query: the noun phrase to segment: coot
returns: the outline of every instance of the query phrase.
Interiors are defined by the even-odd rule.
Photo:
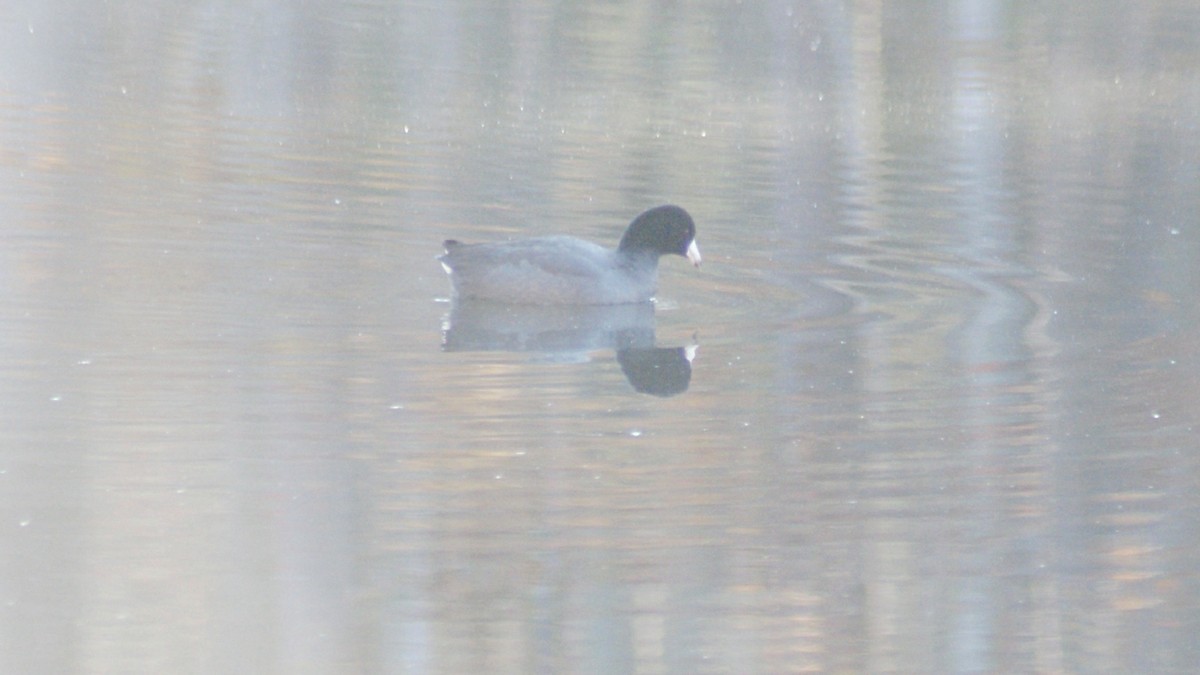
[[[689,214],[679,206],[665,205],[650,209],[636,217],[628,226],[615,251],[572,236],[549,236],[486,244],[464,244],[454,240],[444,241],[445,254],[438,258],[449,274],[457,296],[524,304],[543,304],[578,305],[635,303],[650,301],[656,292],[658,257],[668,254],[684,256],[697,267],[702,260],[695,239],[695,225]]]

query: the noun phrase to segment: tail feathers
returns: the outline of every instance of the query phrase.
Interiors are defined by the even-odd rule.
[[[443,254],[436,257],[445,271],[448,273],[452,273],[452,269],[448,260],[451,253],[458,247],[462,245],[462,243],[453,239],[448,239],[443,242],[443,246],[445,250]]]

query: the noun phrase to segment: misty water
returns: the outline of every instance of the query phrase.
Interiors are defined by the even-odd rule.
[[[1194,672],[1200,657],[1200,310],[1200,7],[1184,0],[1025,3],[981,0],[922,3],[406,2],[16,2],[0,8],[0,628],[2,672],[373,673]],[[447,237],[471,242],[565,233],[613,246],[636,214],[664,202],[684,206],[696,220],[703,267],[664,257],[655,305],[553,309],[456,302],[436,257]]]

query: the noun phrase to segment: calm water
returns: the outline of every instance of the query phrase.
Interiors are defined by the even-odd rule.
[[[2,672],[647,672],[1194,672],[1200,661],[1200,310],[1200,10],[1191,2],[702,3],[17,2],[0,9],[0,664]],[[444,237],[478,240],[563,232],[612,243],[638,211],[668,201],[687,207],[697,221],[704,268],[664,258],[658,306],[563,313],[455,306],[435,256]]]

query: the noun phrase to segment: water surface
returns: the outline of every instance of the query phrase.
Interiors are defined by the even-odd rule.
[[[1187,2],[869,4],[443,3],[163,3],[16,3],[0,18],[0,594],[4,670],[16,672],[1190,672],[1197,661],[1200,354],[1195,289],[1199,265],[1200,13]],[[458,307],[436,259],[440,242],[565,233],[614,244],[632,216],[657,203],[680,203],[697,219],[704,267],[664,258],[657,306],[562,314]]]

